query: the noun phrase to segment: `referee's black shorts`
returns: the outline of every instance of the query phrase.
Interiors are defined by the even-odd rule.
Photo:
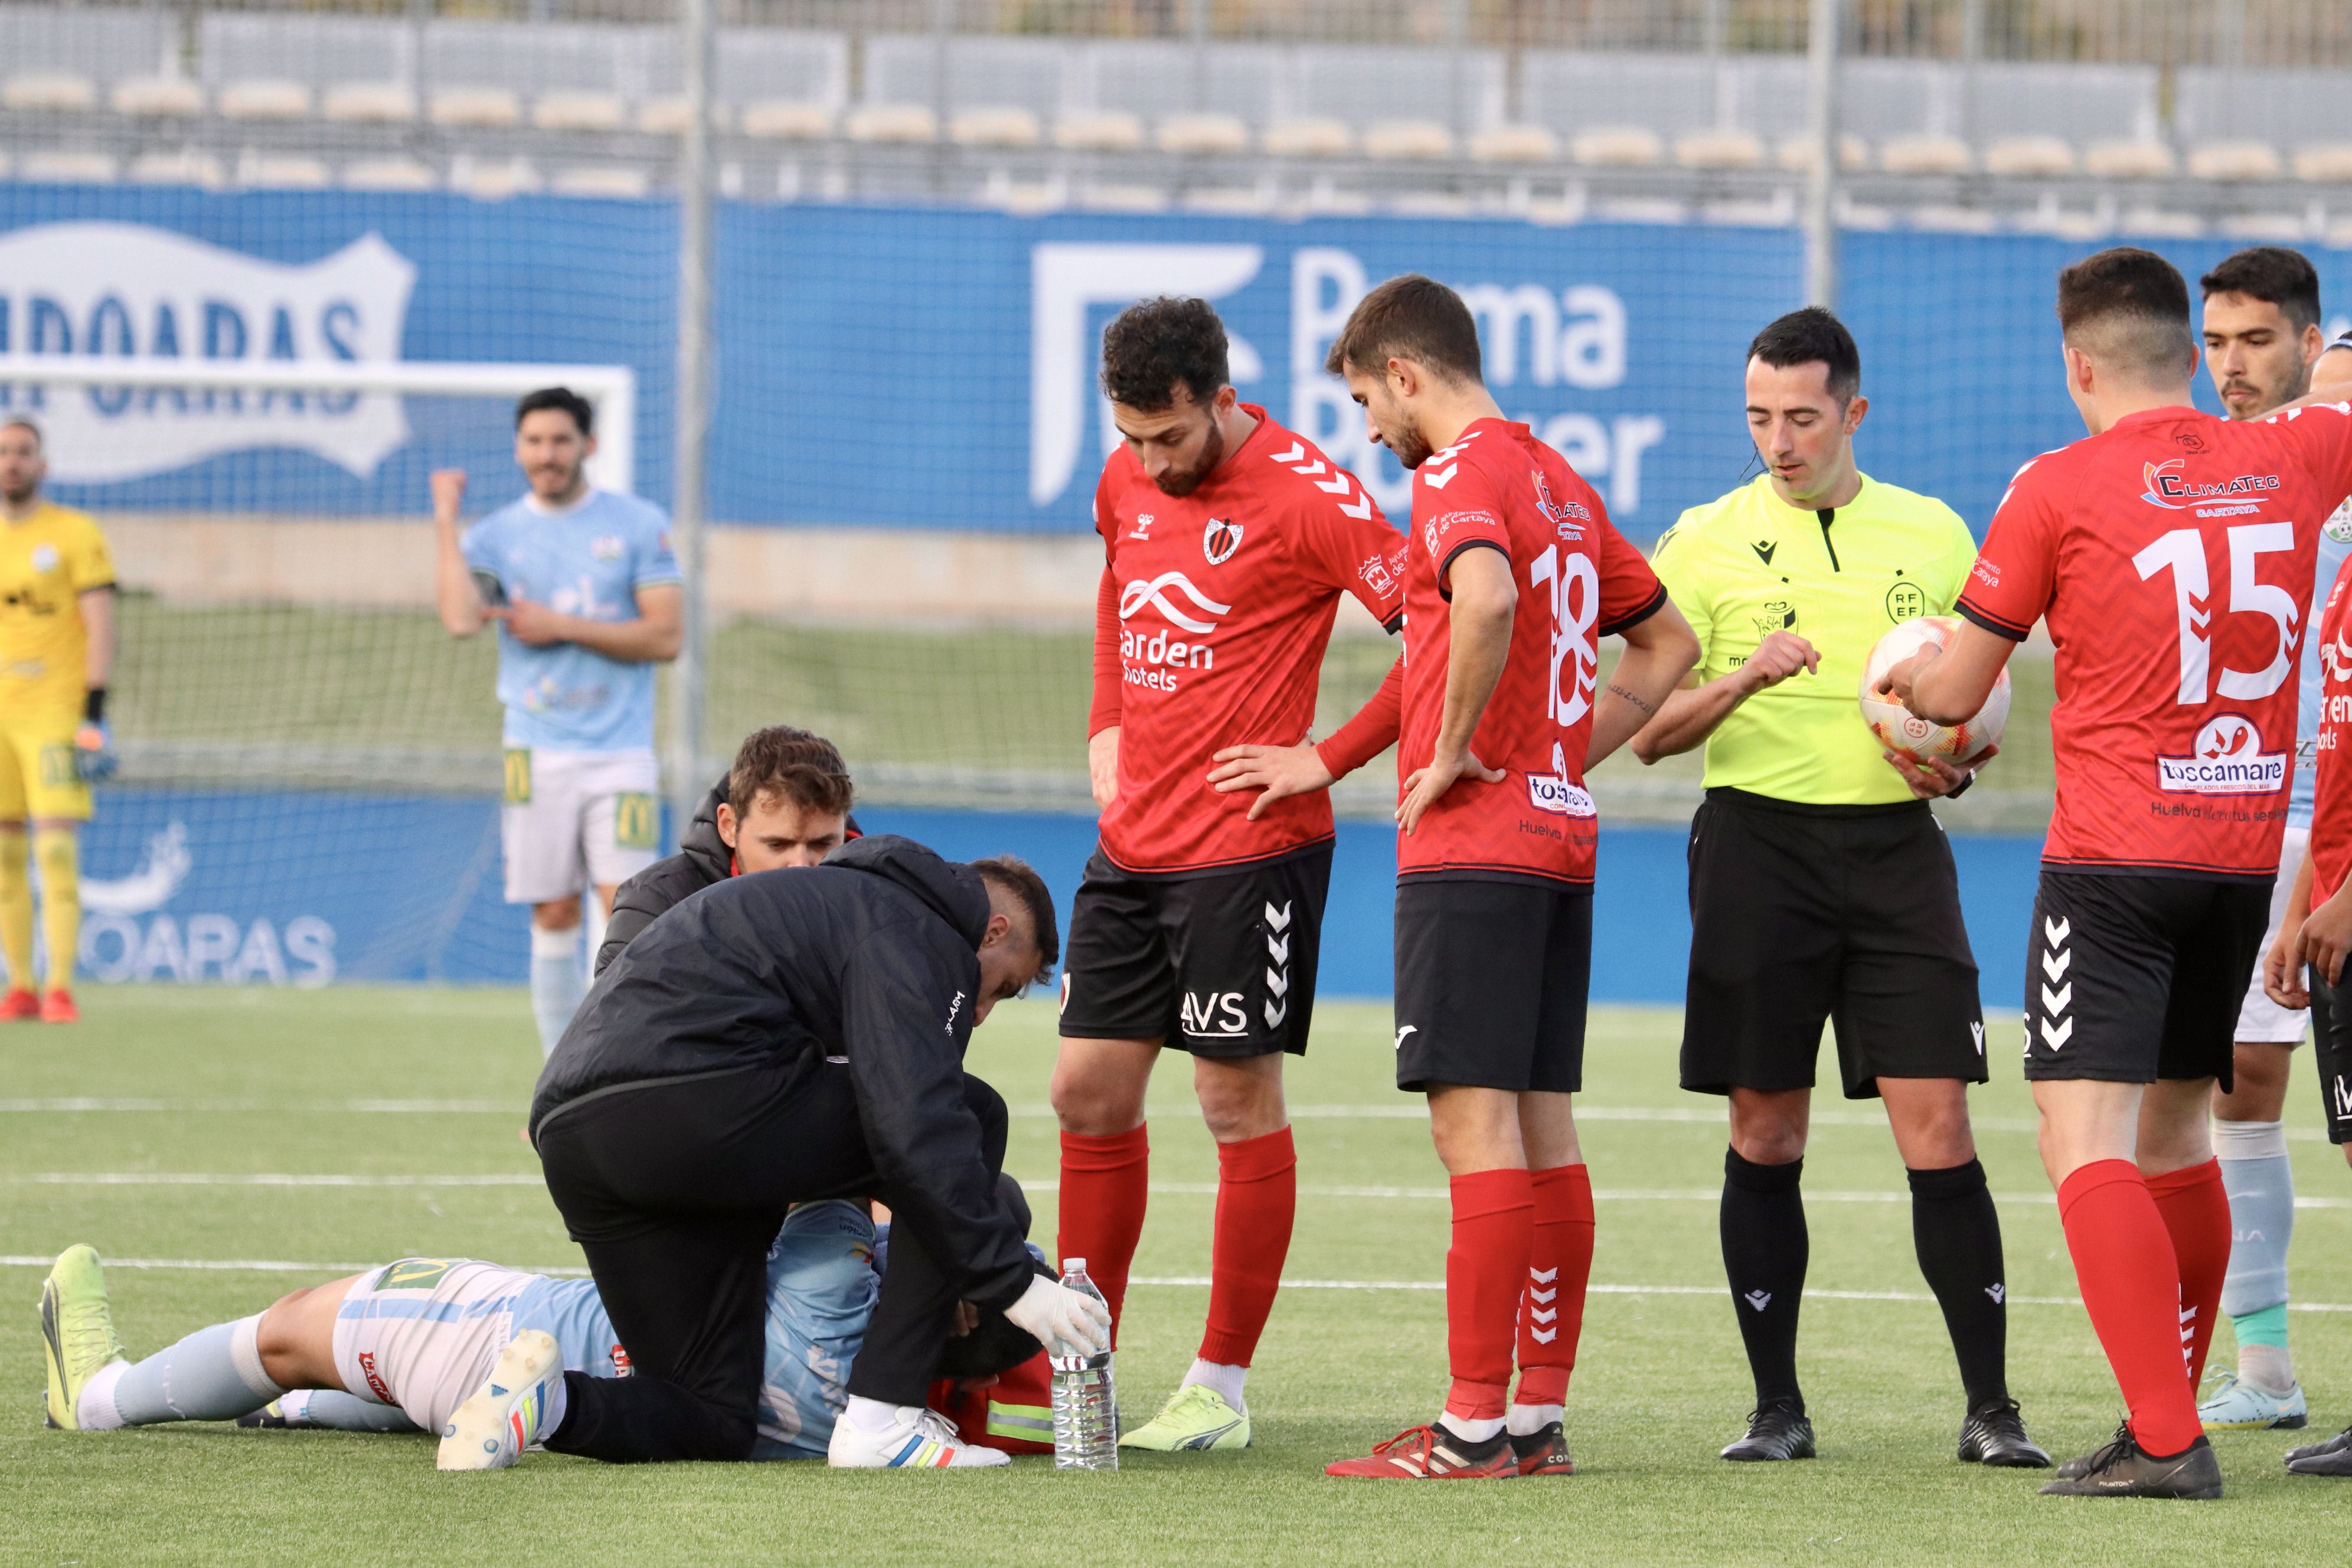
[[[1681,1073],[1683,1088],[1700,1092],[1811,1089],[1824,1022],[1834,1023],[1843,1089],[1848,1099],[1873,1098],[1880,1077],[1985,1081],[1988,1076],[1975,963],[1961,916],[1955,866],[1943,832],[1925,801],[1870,806],[1814,806],[1719,788],[1709,791],[1694,820],[1688,857],[1692,937]]]

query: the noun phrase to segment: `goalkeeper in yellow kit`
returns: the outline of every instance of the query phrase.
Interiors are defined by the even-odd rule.
[[[45,501],[40,491],[46,466],[38,426],[21,417],[0,422],[0,955],[6,963],[7,990],[0,998],[0,1019],[69,1023],[79,1019],[70,989],[80,926],[77,830],[91,813],[89,782],[111,775],[116,764],[103,710],[114,646],[113,569],[105,539],[89,515]],[[37,993],[33,970],[34,898],[32,867],[37,861],[47,965],[42,990]]]

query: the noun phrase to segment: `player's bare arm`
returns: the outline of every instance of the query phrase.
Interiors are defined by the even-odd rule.
[[[1118,794],[1118,771],[1120,726],[1114,724],[1097,731],[1088,739],[1087,760],[1091,794],[1098,809],[1107,811],[1116,802]]]
[[[1470,751],[1471,741],[1503,672],[1508,656],[1517,597],[1509,560],[1499,549],[1479,546],[1465,551],[1449,568],[1451,595],[1446,686],[1437,742],[1432,760],[1411,775],[1395,817],[1405,834],[1411,835],[1428,808],[1462,777],[1468,776],[1486,784],[1501,783],[1506,773],[1483,763]]]
[[[2309,1009],[2311,997],[2305,982],[2301,931],[2310,912],[2309,903],[2315,875],[2313,858],[2307,847],[2299,866],[2273,941],[2263,958],[2262,972],[2265,994],[2279,1005],[2298,1010]]]
[[[1700,656],[1698,640],[1677,607],[1668,600],[1654,613],[1622,632],[1626,647],[1595,701],[1585,766],[1589,769],[1600,763],[1657,719]]]
[[[1744,665],[1704,684],[1692,676],[1664,699],[1656,716],[1643,726],[1631,741],[1634,754],[1645,764],[1697,749],[1746,700],[1801,672],[1818,673],[1820,655],[1809,640],[1793,632],[1777,631],[1765,637]]]
[[[605,621],[559,614],[544,605],[518,598],[503,608],[483,613],[504,623],[510,635],[530,647],[571,642],[614,659],[629,662],[659,662],[675,658],[682,643],[683,589],[673,583],[638,588],[634,598],[639,615],[629,620]]]
[[[1967,721],[1982,710],[2017,644],[1970,622],[1963,622],[1948,647],[1939,652],[1931,647],[1890,668],[1879,689],[1882,694],[1892,694],[1916,715],[1936,724],[1955,724]]]
[[[2341,984],[2347,953],[2352,953],[2352,898],[2342,889],[2303,919],[2294,938],[2295,967],[2309,963],[2330,986]],[[2310,888],[2306,882],[2299,889],[2307,901]]]
[[[436,537],[436,605],[445,630],[454,637],[466,637],[478,634],[489,617],[461,549],[459,521],[467,479],[463,469],[440,469],[430,474],[430,485]]]

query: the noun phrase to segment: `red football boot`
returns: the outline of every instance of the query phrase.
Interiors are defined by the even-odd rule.
[[[1472,1443],[1440,1426],[1426,1426],[1412,1428],[1377,1446],[1369,1457],[1334,1462],[1327,1467],[1326,1475],[1352,1478],[1413,1479],[1510,1479],[1519,1474],[1517,1458],[1507,1433],[1499,1433],[1485,1443]]]
[[[46,1024],[71,1024],[79,1022],[79,1014],[70,993],[62,987],[50,990],[42,997],[38,1011],[39,1020]]]
[[[36,993],[28,988],[18,987],[8,990],[4,997],[0,997],[0,1022],[26,1021],[37,1019],[40,1013],[40,1004]]]

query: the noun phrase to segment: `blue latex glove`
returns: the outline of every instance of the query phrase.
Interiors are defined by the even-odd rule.
[[[119,770],[119,759],[114,751],[110,726],[103,721],[92,722],[85,721],[79,728],[74,737],[75,763],[78,776],[84,783],[97,783],[112,777]]]

